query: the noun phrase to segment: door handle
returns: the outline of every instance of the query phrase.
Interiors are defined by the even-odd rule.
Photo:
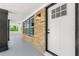
[[[49,34],[51,32],[46,32]]]
[[[47,33],[49,34],[50,33],[50,29],[48,29]]]

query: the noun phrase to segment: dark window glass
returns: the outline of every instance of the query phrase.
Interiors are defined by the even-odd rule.
[[[34,32],[34,28],[30,28],[30,36],[33,36]]]
[[[25,35],[26,31],[26,23],[25,22],[27,21],[24,21],[23,24],[23,32]]]
[[[52,19],[55,18],[55,14],[52,14],[51,17]]]
[[[65,5],[60,6],[55,9],[54,8],[51,12],[51,19],[53,19],[57,17],[63,16],[67,14],[67,4],[63,4]]]
[[[55,9],[53,9],[51,13],[54,14],[55,13]]]
[[[23,23],[23,34],[24,32],[24,21]]]
[[[67,11],[65,10],[63,11],[61,11],[61,16],[63,16],[67,14]]]
[[[67,5],[65,4],[61,6],[61,10],[63,10],[67,8]]]
[[[23,33],[29,35],[29,36],[33,36],[34,34],[34,17],[32,15],[32,17],[23,22]]]
[[[32,23],[31,26],[34,26],[34,23]]]
[[[29,35],[29,19],[27,19],[26,22],[26,34]]]
[[[60,12],[60,7],[58,7],[57,9],[56,7],[56,12]]]
[[[58,12],[57,14],[56,12],[56,17],[60,17],[60,12]]]
[[[34,34],[34,17],[33,16],[29,19],[30,21],[29,26],[30,24],[29,28],[30,32],[29,31],[30,36],[33,36]]]

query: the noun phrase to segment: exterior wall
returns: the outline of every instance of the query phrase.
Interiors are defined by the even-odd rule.
[[[42,53],[44,53],[45,49],[45,26],[46,28],[45,23],[45,9],[42,9],[36,13],[34,17],[34,37],[31,37],[25,34],[22,34],[23,41],[24,40],[28,42],[32,43],[35,48]],[[37,19],[37,16],[40,12],[41,16],[40,19]]]
[[[29,42],[29,43],[33,43],[34,37],[31,37],[25,34],[22,35],[23,40]]]
[[[34,19],[34,45],[39,51],[43,53],[45,50],[45,9],[42,9],[36,13]],[[37,15],[40,14],[41,14],[41,15],[40,19],[37,19]]]

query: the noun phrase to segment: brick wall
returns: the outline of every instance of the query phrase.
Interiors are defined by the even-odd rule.
[[[34,37],[31,37],[24,34],[22,36],[23,40],[27,41],[33,44],[34,47],[42,53],[44,53],[45,49],[45,33],[46,35],[45,31],[46,25],[45,26],[46,21],[45,16],[45,9],[42,9],[40,10],[35,14],[34,19]],[[39,16],[39,14],[40,14],[40,15]]]

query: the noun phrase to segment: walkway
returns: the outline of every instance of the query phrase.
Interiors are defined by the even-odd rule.
[[[22,41],[21,36],[21,34],[20,33],[16,33],[15,31],[15,33],[11,32],[10,35],[9,48],[9,50],[2,52],[0,52],[0,55],[3,56],[41,56],[42,54],[35,49],[35,48],[31,46],[32,45],[27,42]]]

